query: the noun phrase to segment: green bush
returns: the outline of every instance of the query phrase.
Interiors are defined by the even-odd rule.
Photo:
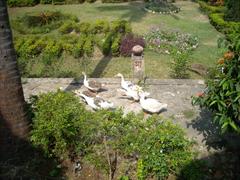
[[[32,100],[34,110],[33,127],[31,134],[31,140],[33,144],[41,147],[48,156],[54,156],[60,158],[66,156],[69,152],[70,149],[74,149],[76,145],[76,141],[80,134],[78,125],[81,120],[83,116],[82,112],[84,112],[83,107],[79,102],[79,99],[71,95],[71,94],[58,91],[59,92],[53,93],[43,94],[36,98]]]
[[[93,56],[94,48],[94,37],[89,35],[89,36],[86,37],[86,40],[83,46],[84,53],[89,57]]]
[[[109,22],[108,21],[100,20],[95,20],[97,21],[93,24],[93,28],[91,29],[94,29],[94,33],[105,33],[109,32],[110,28]]]
[[[101,0],[102,3],[118,3],[129,2],[136,1],[134,0]]]
[[[88,49],[86,53],[91,56],[93,54],[91,54],[92,52],[91,51],[94,51],[90,48],[92,48],[94,47],[86,47],[90,45],[88,44],[86,46],[85,43],[88,43],[90,42],[87,42],[87,37],[85,35],[81,35],[78,40],[76,44],[74,46],[72,50],[72,55],[76,58],[82,57],[84,55],[85,49],[85,48],[89,48],[91,49],[90,50]],[[92,45],[91,43],[90,46],[91,45]]]
[[[52,62],[53,58],[55,58],[59,57],[62,51],[62,47],[61,44],[56,41],[52,39],[48,39],[47,42],[47,44],[42,53],[43,53],[43,59],[42,59],[44,64],[46,65],[50,65]]]
[[[224,0],[226,1],[227,9],[225,16],[225,19],[229,21],[230,19],[230,21],[234,21],[239,22],[240,20],[240,1],[238,0]]]
[[[62,36],[61,37],[60,42],[62,46],[64,51],[69,54],[71,55],[72,53],[72,49],[73,51],[74,46],[77,42],[78,40],[78,36],[74,35],[64,35]]]
[[[29,6],[33,6],[39,3],[39,0],[7,0],[7,3],[9,7],[16,7]]]
[[[160,179],[166,178],[170,173],[179,174],[180,170],[192,161],[195,155],[191,152],[192,142],[187,139],[182,129],[167,120],[162,119],[160,116],[152,116],[143,121],[143,114],[136,115],[132,113],[124,115],[122,110],[109,111],[105,110],[94,112],[87,111],[81,104],[78,98],[74,97],[72,94],[58,91],[40,95],[39,97],[32,100],[32,105],[34,113],[33,124],[33,129],[31,133],[31,140],[34,145],[41,147],[48,156],[53,156],[61,158],[65,158],[73,153],[76,156],[82,156],[81,158],[87,160],[103,170],[104,169],[108,172],[109,167],[106,156],[110,156],[109,152],[113,153],[117,152],[119,158],[123,160],[130,157],[138,159],[137,173],[139,178],[154,177]],[[108,148],[108,153],[106,150],[106,145]],[[135,171],[133,168],[131,171]]]
[[[171,65],[171,76],[174,78],[180,78],[180,79],[184,78],[188,78],[189,76],[189,74],[187,72],[188,68],[189,64],[188,66],[189,61],[188,60],[189,56],[188,53],[184,52],[175,51],[173,54],[173,61]]]
[[[97,1],[95,0],[86,0],[86,2],[91,3],[93,3]]]
[[[91,24],[87,22],[83,22],[79,24],[76,31],[82,33],[88,34],[92,33],[92,29],[90,28],[91,26]]]
[[[64,22],[62,26],[59,28],[59,32],[63,34],[67,34],[73,31],[76,27],[77,26],[75,22],[71,21],[68,21]]]
[[[169,174],[172,171],[176,173],[187,163],[192,160],[193,154],[190,152],[191,142],[184,138],[184,134],[183,130],[168,121],[160,123],[159,122],[155,124],[153,121],[158,120],[153,117],[148,119],[149,122],[146,128],[150,129],[153,124],[153,129],[139,132],[136,136],[137,143],[134,146],[139,154],[142,161],[142,176],[148,177],[151,173],[158,179],[165,179]],[[155,126],[158,124],[158,127]]]
[[[22,34],[33,34],[44,33],[48,33],[51,31],[60,27],[67,18],[70,21],[77,22],[78,20],[76,16],[74,16],[66,14],[62,14],[61,12],[55,11],[43,11],[35,13],[37,12],[28,13],[11,21],[12,28]]]
[[[232,38],[232,43],[229,47],[229,52],[224,53],[224,58],[220,59],[216,68],[218,72],[214,78],[206,80],[207,90],[197,97],[193,97],[193,104],[197,104],[203,108],[207,108],[214,113],[214,122],[218,123],[221,127],[223,132],[228,130],[232,131],[233,130],[240,133],[240,108],[239,110],[240,104],[240,64],[240,34],[235,34],[233,40]]]
[[[34,45],[37,39],[37,37],[31,36],[27,37],[29,38],[24,38],[17,40],[15,48],[16,48],[17,55],[23,57],[27,58],[32,57],[35,55],[35,50],[36,46]]]
[[[111,51],[111,47],[112,43],[113,33],[112,34],[111,32],[107,34],[106,37],[105,39],[104,37],[104,40],[102,44],[102,48],[101,46],[102,49],[102,53],[106,56],[109,55]]]
[[[221,32],[228,34],[234,33],[235,32],[240,33],[240,22],[226,21],[224,19],[224,14],[222,13],[214,13],[209,15],[210,21],[216,28],[218,30]]]
[[[80,3],[81,4],[85,2],[85,0],[65,0],[65,3],[68,4],[79,4]]]
[[[119,56],[120,53],[119,48],[120,50],[121,38],[121,34],[117,34],[113,39],[113,41],[111,47],[112,55],[115,56]]]
[[[201,1],[199,0],[198,2],[200,6],[201,9],[208,13],[223,13],[225,11],[225,7],[223,6],[212,6],[207,3],[203,1]]]
[[[172,13],[178,13],[180,10],[180,8],[179,8],[172,3],[170,3],[166,1],[151,1],[146,3],[145,8],[147,11],[159,13],[169,14]]]
[[[43,4],[52,4],[53,0],[40,0],[40,3]]]
[[[131,28],[130,23],[125,20],[114,20],[116,21],[112,21],[111,24],[111,30],[116,33],[130,33],[132,31]]]

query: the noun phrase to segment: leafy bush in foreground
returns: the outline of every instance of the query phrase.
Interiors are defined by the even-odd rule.
[[[79,99],[68,93],[58,91],[54,93],[43,94],[33,100],[33,108],[34,112],[33,125],[33,129],[31,133],[31,139],[34,144],[43,148],[47,155],[62,158],[68,155],[82,156],[82,158],[87,159],[102,170],[105,169],[115,168],[108,165],[106,156],[113,158],[113,154],[119,156],[119,159],[130,159],[130,162],[134,162],[136,158],[138,162],[137,174],[144,178],[151,176],[161,179],[166,177],[171,173],[179,174],[180,170],[193,159],[194,155],[191,151],[192,142],[185,138],[185,134],[181,128],[167,120],[165,120],[158,116],[152,116],[146,120],[143,120],[143,115],[136,115],[131,113],[124,116],[122,110],[109,111],[105,110],[94,112],[87,111],[79,101]],[[131,171],[135,171],[133,168]]]
[[[31,139],[34,144],[41,146],[47,155],[60,157],[64,156],[68,149],[74,147],[76,142],[76,139],[79,134],[78,128],[78,124],[82,117],[81,113],[83,112],[83,106],[79,102],[79,100],[70,94],[58,91],[57,93],[51,93],[40,95],[37,99],[33,99],[34,116],[33,121],[33,129],[31,133],[32,134]]]
[[[233,130],[240,133],[240,52],[240,35],[235,34],[234,39],[232,42],[234,44],[229,47],[229,51],[224,54],[224,57],[219,60],[217,67],[218,72],[214,78],[215,79],[210,79],[206,81],[207,86],[207,90],[203,93],[198,96],[200,97],[193,97],[193,104],[197,104],[210,110],[214,113],[215,120],[221,127],[223,132],[227,130]]]

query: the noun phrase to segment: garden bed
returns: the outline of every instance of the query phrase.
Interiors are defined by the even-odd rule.
[[[142,36],[148,32],[153,27],[160,27],[161,30],[166,31],[179,31],[183,33],[189,33],[194,36],[197,36],[199,41],[199,45],[197,49],[192,52],[190,58],[193,63],[200,63],[208,67],[209,67],[215,64],[216,59],[221,56],[222,50],[217,48],[217,38],[223,36],[217,32],[208,22],[201,23],[199,19],[194,17],[204,16],[198,12],[197,4],[190,2],[176,2],[175,4],[183,10],[173,16],[163,16],[156,14],[147,14],[143,11],[144,3],[140,2],[136,2],[116,4],[104,4],[97,2],[90,5],[86,4],[76,5],[59,5],[54,6],[55,10],[63,14],[68,14],[70,9],[73,16],[78,17],[80,21],[75,23],[78,24],[96,22],[97,19],[106,19],[108,23],[122,18],[131,24],[132,30],[133,33]],[[76,48],[70,48],[73,46],[67,46],[75,38],[67,38],[76,35],[79,39],[77,30],[72,31],[68,34],[63,34],[59,32],[59,25],[57,30],[51,30],[47,33],[43,33],[33,34],[38,36],[38,39],[43,39],[49,35],[52,40],[64,39],[68,41],[64,47],[61,47],[60,56],[55,58],[50,65],[45,65],[48,61],[43,62],[41,56],[32,56],[25,58],[19,60],[23,67],[26,67],[27,74],[23,72],[25,77],[77,77],[81,76],[81,72],[85,71],[93,77],[113,77],[117,71],[122,72],[125,76],[130,77],[132,76],[131,62],[129,57],[104,57],[102,54],[102,49],[98,47],[94,49],[93,56],[88,58],[75,58],[70,51],[66,51],[63,49],[69,49],[72,51]],[[161,54],[154,52],[148,48],[145,48],[144,54],[146,75],[152,78],[170,78],[170,73],[169,62],[172,62],[172,57],[166,54]],[[11,22],[18,17],[23,17],[25,13],[31,14],[32,10],[33,9],[24,7],[25,8],[10,8],[9,10]],[[40,5],[34,7],[34,14],[46,11],[52,11],[52,5]],[[21,36],[29,36],[30,39],[29,33],[25,35],[22,34],[18,31],[13,29],[14,39],[16,39]],[[192,73],[190,75],[191,78],[199,78],[199,76]],[[99,39],[103,39],[103,38],[99,33]],[[137,14],[138,19],[133,19],[135,18]],[[93,39],[97,41],[98,37]],[[120,11],[116,10],[118,9],[123,9]],[[28,28],[29,32],[32,28]],[[61,42],[57,40],[58,44]],[[93,13],[88,13],[90,11]]]

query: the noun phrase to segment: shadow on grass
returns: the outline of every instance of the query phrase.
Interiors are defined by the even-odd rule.
[[[127,6],[123,4],[124,5],[115,5],[117,4],[107,5],[98,7],[99,10],[102,11],[110,11],[114,12],[119,11],[124,11],[124,12],[120,18],[121,19],[126,19],[130,21],[131,22],[140,22],[144,16],[145,16],[147,12],[143,10],[144,6],[144,3],[139,1],[137,2],[129,2]]]
[[[97,78],[101,77],[102,74],[110,61],[111,61],[112,57],[110,56],[106,56],[102,58],[96,66],[92,73],[91,72],[90,77]]]
[[[45,157],[43,152],[41,149],[33,147],[29,141],[21,139],[13,135],[8,127],[7,123],[2,117],[0,112],[0,179],[60,179],[61,169],[57,168],[57,161],[54,159],[50,159]]]

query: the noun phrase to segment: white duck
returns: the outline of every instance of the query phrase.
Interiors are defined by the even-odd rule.
[[[125,96],[126,96],[133,99],[135,101],[139,101],[140,97],[139,96],[137,88],[136,90],[132,88],[128,88],[127,90],[125,89],[119,89],[119,91],[123,92]]]
[[[98,96],[94,97],[92,96],[88,96],[89,93],[86,91],[82,92],[82,93],[78,91],[75,91],[75,95],[76,94],[80,96],[85,100],[87,104],[95,110],[102,109],[112,109],[114,106],[115,105],[111,102],[107,101],[102,98]]]
[[[134,84],[130,81],[125,81],[123,75],[120,73],[119,72],[116,76],[116,77],[120,77],[121,79],[121,87],[126,90],[129,89],[129,88],[134,86]]]
[[[83,83],[85,87],[94,92],[98,92],[102,87],[102,84],[96,81],[92,80],[88,80],[85,72],[82,72],[83,76],[84,74],[84,79]]]
[[[152,98],[147,98],[145,97],[149,95],[149,93],[145,92],[141,92],[139,93],[140,99],[140,104],[142,108],[143,109],[148,112],[151,113],[158,113],[162,110],[167,108],[167,104],[161,103],[157,100]]]

